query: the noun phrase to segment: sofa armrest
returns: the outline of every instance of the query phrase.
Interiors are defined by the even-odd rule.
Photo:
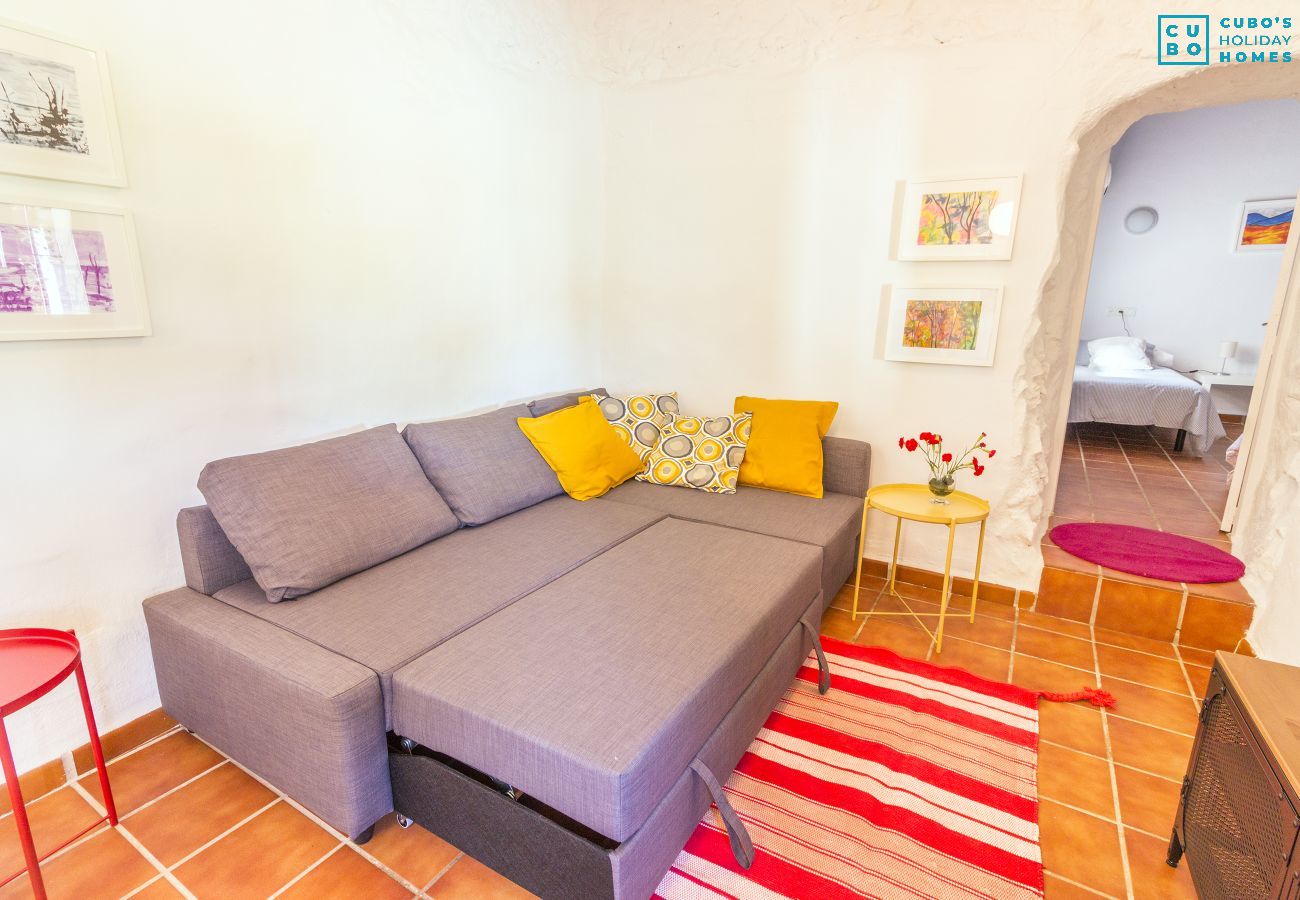
[[[349,836],[356,836],[392,809],[382,695],[378,677],[373,671],[258,618],[191,589],[181,588],[143,601],[163,710],[209,743],[260,776]]]
[[[823,442],[824,465],[823,476],[824,491],[864,498],[869,485],[871,447],[865,441],[836,437],[824,437]]]
[[[207,506],[182,508],[177,515],[177,528],[183,565],[187,586],[203,594],[214,595],[222,589],[252,577],[251,571],[238,551],[231,543]]]

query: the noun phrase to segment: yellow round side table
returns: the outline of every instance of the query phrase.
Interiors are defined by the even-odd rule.
[[[980,526],[971,597],[970,622],[974,620],[986,523],[990,508],[986,500],[965,492],[955,491],[946,498],[946,502],[938,502],[926,485],[901,483],[876,486],[868,491],[864,504],[852,614],[855,621],[859,615],[911,615],[931,637],[937,653],[941,652],[945,621],[952,592],[951,564],[957,525],[978,522]],[[939,613],[916,613],[897,591],[895,584],[902,524],[905,519],[910,521],[946,525],[949,531]],[[859,612],[858,605],[865,548],[868,512],[874,508],[896,518],[893,553],[889,569],[888,591],[905,606],[906,612],[870,611]],[[934,631],[927,627],[921,616],[935,617],[939,620]]]

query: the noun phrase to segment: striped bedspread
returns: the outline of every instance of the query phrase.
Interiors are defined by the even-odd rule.
[[[747,827],[756,850],[754,866],[744,871],[734,861],[726,832],[711,808],[656,891],[658,897],[715,900],[722,898],[983,898],[989,900],[1041,897],[1043,885],[1036,789],[1038,719],[1035,693],[899,656],[889,651],[823,639],[833,678],[828,695],[817,694],[817,663],[811,656],[726,783],[725,794]]]
[[[1123,374],[1100,373],[1085,366],[1076,366],[1067,420],[1071,423],[1089,422],[1184,429],[1193,438],[1187,443],[1197,455],[1203,455],[1214,442],[1226,434],[1213,402],[1209,388],[1178,372],[1163,367]]]

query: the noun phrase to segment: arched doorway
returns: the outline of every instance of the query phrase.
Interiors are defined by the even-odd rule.
[[[1300,99],[1300,78],[1289,66],[1258,64],[1214,67],[1167,81],[1136,93],[1081,123],[1076,132],[1074,157],[1058,190],[1058,240],[1055,259],[1044,276],[1023,359],[1015,380],[1020,437],[1027,477],[1014,489],[1010,500],[1028,513],[1037,524],[1037,539],[1047,530],[1057,488],[1074,363],[1089,278],[1106,165],[1112,147],[1133,123],[1149,115],[1268,99]],[[1239,554],[1248,564],[1246,584],[1263,612],[1273,571],[1282,570],[1296,536],[1287,534],[1300,488],[1282,484],[1245,496],[1238,535],[1250,537]],[[1289,357],[1300,355],[1300,328],[1290,323],[1277,337],[1275,351],[1281,359],[1264,389],[1274,395],[1294,393],[1300,383],[1300,366],[1289,365]],[[1270,458],[1270,467],[1287,465],[1300,454],[1291,444],[1273,439],[1271,452],[1287,458]],[[1272,402],[1277,420],[1294,418],[1277,398]],[[1191,596],[1183,585],[1183,606],[1178,615],[1180,633]],[[1283,283],[1298,263],[1283,262]],[[1098,601],[1106,587],[1104,576],[1099,582]]]
[[[1033,451],[1026,456],[1031,475],[1019,486],[1020,500],[1037,509],[1041,536],[1051,507],[1065,430],[1064,415],[1088,279],[1106,164],[1111,149],[1134,122],[1148,115],[1262,99],[1300,98],[1300,75],[1284,65],[1254,64],[1212,67],[1153,86],[1115,104],[1078,127],[1075,158],[1060,189],[1058,207],[1059,240],[1055,260],[1043,280],[1024,360],[1016,375],[1015,390],[1018,399],[1021,446]]]

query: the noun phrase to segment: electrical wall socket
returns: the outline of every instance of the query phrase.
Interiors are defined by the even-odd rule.
[[[1127,307],[1108,307],[1107,311],[1109,315],[1119,316],[1123,316],[1126,318],[1132,318],[1136,316],[1136,309]]]

